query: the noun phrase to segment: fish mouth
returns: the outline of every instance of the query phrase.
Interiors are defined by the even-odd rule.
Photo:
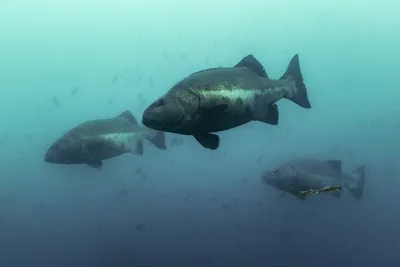
[[[44,162],[49,163],[55,163],[54,153],[50,150],[47,150],[44,156]]]
[[[58,156],[57,151],[54,144],[53,145],[49,147],[47,151],[45,152],[44,157],[44,162],[49,163],[58,163]]]
[[[164,105],[161,109],[150,107],[145,110],[142,115],[142,124],[147,127],[155,130],[164,131],[173,131],[179,129],[183,119],[185,118],[185,111],[182,105],[178,101],[176,105]]]
[[[265,183],[272,184],[276,184],[276,177],[273,175],[272,174],[269,170],[268,172],[265,172],[262,177],[262,178]]]
[[[143,112],[142,119],[142,124],[147,127],[150,128],[158,130],[160,130],[159,127],[162,123],[159,119],[159,114],[152,109],[150,107]]]

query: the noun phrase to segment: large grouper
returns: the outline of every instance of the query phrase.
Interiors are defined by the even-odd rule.
[[[282,98],[290,99],[300,106],[307,109],[311,108],[299,63],[298,54],[293,57],[284,75],[278,80],[270,79],[261,63],[253,55],[248,55],[233,67],[208,69],[193,73],[176,84],[164,95],[152,103],[144,112],[142,118],[143,125],[156,130],[186,135],[192,135],[203,147],[214,150],[219,147],[220,136],[212,133],[234,128],[252,121],[260,121],[272,125],[278,125],[279,113],[276,102]]]
[[[321,160],[309,158],[298,158],[286,162],[277,167],[270,169],[263,174],[262,178],[265,183],[277,189],[291,194],[304,201],[309,196],[321,193],[325,193],[340,199],[343,188],[347,188],[353,197],[358,200],[362,198],[364,190],[366,175],[366,165],[361,165],[348,174],[343,172],[342,167],[342,161],[337,159],[333,160]]]
[[[136,119],[130,111],[126,111],[115,117],[88,121],[75,127],[66,133],[51,145],[45,154],[44,158],[45,162],[57,164],[85,164],[98,169],[102,167],[102,161],[108,159],[118,156],[124,153],[132,153],[138,155],[143,155],[143,140],[147,139],[160,149],[165,150],[166,148],[165,136],[164,132],[151,129],[139,125]]]

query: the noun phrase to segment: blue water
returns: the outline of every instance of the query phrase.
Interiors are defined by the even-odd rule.
[[[181,266],[186,267],[219,266],[239,267],[284,266],[398,266],[400,259],[399,167],[398,162],[400,123],[399,87],[400,39],[399,2],[392,0],[366,1],[308,1],[291,0],[269,1],[246,0],[162,1],[76,1],[15,0],[0,2],[0,149],[0,267],[92,267],[127,266],[150,267]],[[181,78],[200,69],[221,66],[232,66],[250,52],[263,64],[271,78],[280,78],[294,54],[298,53],[312,108],[308,111],[286,100],[279,101],[280,121],[277,127],[255,122],[221,133],[221,147],[215,151],[205,150],[191,137],[184,137],[184,143],[161,151],[146,142],[143,157],[128,154],[106,161],[101,172],[86,166],[63,166],[43,163],[43,155],[49,145],[66,131],[83,121],[114,116],[129,108],[140,121],[142,111]],[[363,200],[357,201],[346,191],[340,200],[322,194],[304,202],[261,183],[262,172],[300,155],[322,159],[342,159],[347,171],[364,162],[369,167]],[[168,145],[175,135],[167,134]]]

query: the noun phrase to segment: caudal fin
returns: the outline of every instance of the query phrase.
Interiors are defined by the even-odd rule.
[[[161,131],[154,131],[154,133],[149,140],[151,142],[158,148],[164,150],[166,150],[167,149],[166,144],[165,133]]]
[[[366,165],[364,165],[357,167],[352,173],[351,178],[353,178],[351,182],[350,182],[346,185],[350,192],[353,196],[355,198],[358,200],[362,198],[365,184],[366,172]]]
[[[312,108],[308,98],[307,91],[305,84],[303,82],[303,78],[300,67],[298,54],[296,54],[291,60],[285,73],[280,79],[281,80],[294,80],[295,85],[296,89],[294,90],[294,94],[290,98],[293,102],[304,108],[308,109]]]

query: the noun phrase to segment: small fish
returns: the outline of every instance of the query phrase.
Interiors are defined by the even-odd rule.
[[[133,78],[134,74],[134,70],[131,68],[125,70],[125,74],[129,75],[127,76],[132,76]]]
[[[135,230],[142,232],[143,231],[146,229],[146,225],[142,223],[138,224],[137,224],[135,228]]]
[[[116,75],[113,77],[112,84],[115,84],[117,82],[118,76]]]
[[[158,149],[166,150],[165,136],[164,132],[152,130],[138,125],[137,121],[130,111],[126,111],[113,118],[93,120],[85,122],[75,127],[66,133],[51,145],[45,154],[44,161],[48,163],[61,164],[85,164],[94,168],[100,169],[103,164],[102,161],[108,159],[118,156],[125,153],[132,153],[138,155],[143,155],[143,141],[146,139],[153,143]]]
[[[60,107],[60,103],[57,97],[53,96],[55,97],[52,97],[52,101],[53,103],[56,107]]]
[[[233,206],[229,203],[225,203],[227,204],[223,204],[220,208],[222,210],[230,210],[232,207]]]
[[[135,172],[137,173],[135,174],[139,174],[143,173],[143,169],[141,167],[137,167]]]
[[[263,156],[259,156],[257,160],[257,163],[260,165],[263,159]]]
[[[80,87],[74,86],[76,87],[72,88],[70,95],[71,97],[75,95],[77,92],[78,94],[79,88]]]
[[[187,201],[193,197],[195,195],[192,193],[188,194],[187,194],[184,199],[186,201]]]
[[[269,185],[280,190],[291,194],[304,201],[308,196],[322,193],[326,193],[336,198],[341,198],[342,187],[346,187],[357,201],[362,198],[364,189],[366,173],[366,165],[358,166],[351,174],[344,174],[342,171],[342,160],[320,160],[304,158],[300,158],[285,163],[276,168],[269,170],[263,174],[263,181]]]
[[[307,109],[311,108],[300,67],[298,54],[292,58],[286,71],[280,79],[276,80],[270,79],[261,63],[251,55],[248,55],[233,67],[205,69],[192,74],[177,83],[164,95],[152,103],[144,112],[142,118],[143,125],[156,130],[186,135],[191,135],[205,148],[214,150],[219,147],[220,137],[214,133],[234,128],[245,124],[251,121],[259,121],[272,125],[277,125],[279,120],[279,112],[276,102],[283,98],[289,99],[300,106]]]
[[[122,197],[128,195],[130,192],[128,189],[124,188],[120,190],[117,195],[118,197]]]

